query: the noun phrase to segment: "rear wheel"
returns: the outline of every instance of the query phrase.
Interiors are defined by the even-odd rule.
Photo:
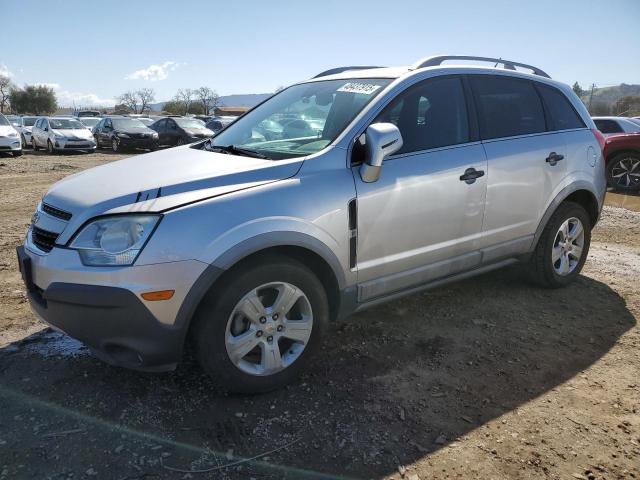
[[[607,183],[612,188],[624,191],[631,191],[640,190],[640,154],[636,153],[623,153],[614,157],[608,162],[606,170]]]
[[[587,258],[591,236],[591,224],[589,216],[586,211],[581,205],[571,202],[564,202],[556,211],[549,220],[539,240],[528,266],[529,276],[539,285],[551,288],[556,288],[564,286],[572,282],[579,274]]]
[[[204,300],[197,313],[192,334],[196,347],[197,357],[204,370],[221,383],[228,390],[247,393],[261,393],[281,387],[293,381],[305,367],[320,343],[328,321],[328,304],[325,290],[317,277],[301,263],[285,258],[274,258],[263,263],[241,268],[233,273]]]

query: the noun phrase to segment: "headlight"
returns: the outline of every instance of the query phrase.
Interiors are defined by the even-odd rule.
[[[71,243],[70,248],[78,250],[83,264],[91,266],[117,266],[132,265],[143,248],[160,219],[160,215],[123,215],[97,219],[84,227]]]
[[[157,138],[158,137],[158,133],[155,132],[150,135],[154,138]]]
[[[119,132],[115,134],[117,135],[117,136],[121,138],[130,138],[130,136],[128,134]]]
[[[8,135],[8,137],[17,137],[18,135],[18,134],[14,132],[10,132]]]
[[[66,138],[66,137],[62,135],[54,134],[54,138],[57,140],[65,140]]]

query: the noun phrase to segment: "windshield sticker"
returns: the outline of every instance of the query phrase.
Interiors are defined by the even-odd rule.
[[[357,93],[369,95],[382,87],[379,85],[369,84],[363,83],[351,82],[344,85],[337,90],[338,92]]]

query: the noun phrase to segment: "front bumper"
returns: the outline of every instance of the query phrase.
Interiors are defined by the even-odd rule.
[[[0,152],[5,151],[5,152],[18,151],[22,150],[22,144],[20,136],[14,137],[6,137],[2,136],[0,139]]]
[[[149,137],[147,138],[128,138],[118,137],[119,145],[123,148],[130,148],[151,149],[155,149],[158,145],[158,138]]]
[[[85,139],[72,141],[70,140],[64,140],[56,139],[54,144],[54,148],[58,150],[62,150],[66,151],[77,150],[90,151],[96,149],[96,145],[94,139]]]
[[[71,261],[78,253],[71,250],[55,248],[48,254],[40,255],[20,245],[17,249],[20,268],[32,309],[44,322],[86,344],[100,358],[113,365],[148,371],[160,371],[173,369],[181,358],[183,346],[189,323],[187,319],[179,321],[179,312],[189,291],[207,265],[195,261],[173,262],[145,266],[117,267],[84,267],[79,260]],[[166,301],[149,302],[142,299],[141,292],[175,288],[174,298]]]

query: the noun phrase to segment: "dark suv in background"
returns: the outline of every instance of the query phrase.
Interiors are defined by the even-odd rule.
[[[108,117],[103,119],[94,127],[93,132],[97,148],[105,147],[109,147],[115,152],[125,149],[140,149],[155,150],[158,145],[158,134],[146,126],[138,119],[126,117]]]
[[[169,117],[158,120],[149,127],[158,133],[160,145],[169,146],[174,146],[192,143],[208,138],[214,135],[213,131],[205,127],[204,123],[198,119],[181,117]]]

